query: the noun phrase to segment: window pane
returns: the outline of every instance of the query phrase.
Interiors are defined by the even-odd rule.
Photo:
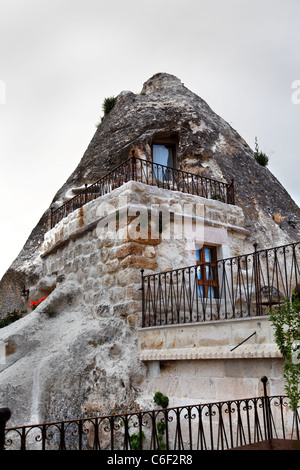
[[[210,262],[215,261],[214,256],[214,249],[212,248],[206,247],[204,248],[205,252],[205,262]]]
[[[172,147],[168,147],[168,155],[167,166],[171,168],[174,168],[174,162],[173,149]]]
[[[206,266],[206,279],[209,280],[214,280],[214,275],[213,268],[210,266]]]
[[[167,148],[163,145],[153,145],[153,162],[159,164],[163,165],[167,165],[168,157],[169,153]]]
[[[153,144],[153,153],[154,173],[156,179],[160,181],[164,181],[168,182],[172,180],[172,173],[168,168],[164,168],[164,166],[171,168],[174,168],[174,161],[173,148],[171,145]]]
[[[203,298],[204,298],[204,290],[202,285],[198,285],[198,297]]]
[[[201,280],[202,278],[202,268],[199,266],[197,269],[197,276],[198,280]]]
[[[201,297],[211,299],[215,299],[219,298],[218,275],[217,261],[216,248],[214,247],[204,246],[203,248],[195,250],[196,257],[196,261],[198,265],[197,270],[198,292],[198,296]]]
[[[208,286],[207,289],[207,297],[213,299],[215,298],[215,288],[210,286]]]

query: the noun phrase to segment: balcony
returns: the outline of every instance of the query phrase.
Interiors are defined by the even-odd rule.
[[[172,168],[135,157],[133,152],[133,156],[93,184],[87,187],[78,194],[58,208],[51,210],[51,228],[73,211],[83,206],[89,202],[111,192],[125,183],[129,181],[137,181],[149,185],[199,196],[208,199],[213,199],[230,204],[235,205],[234,181],[227,183],[204,177],[177,169]]]
[[[255,245],[255,251],[244,255],[208,262],[160,273],[145,275],[142,270],[142,327],[150,327],[181,324],[256,317],[268,314],[271,308],[276,309],[287,299],[291,299],[294,291],[298,289],[300,280],[300,241],[283,246],[260,250]]]

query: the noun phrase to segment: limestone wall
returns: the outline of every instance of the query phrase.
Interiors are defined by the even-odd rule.
[[[150,396],[156,390],[161,390],[170,397],[172,406],[190,403],[229,400],[236,398],[254,397],[262,394],[260,379],[264,375],[270,378],[271,394],[284,394],[282,375],[282,359],[274,340],[273,330],[267,316],[258,317],[182,325],[173,325],[166,327],[154,327],[139,330],[141,351],[140,357],[148,366],[148,377],[145,383],[145,388]]]
[[[116,310],[135,315],[141,311],[140,270],[144,269],[145,273],[158,272],[196,264],[195,247],[207,242],[219,246],[219,256],[225,257],[243,250],[243,242],[247,234],[243,227],[243,214],[240,208],[190,195],[161,189],[134,182],[129,183],[73,212],[47,233],[42,247],[43,271],[39,285],[31,287],[31,297],[42,295],[67,282],[74,282],[82,292],[81,301],[92,309],[108,310],[113,315]],[[197,226],[192,241],[183,231],[180,237],[175,215],[180,215],[186,209],[186,221],[193,227]],[[161,227],[157,227],[157,211],[166,209],[166,223]],[[137,229],[137,222],[142,221],[143,210],[148,213],[147,226]],[[189,214],[188,209],[193,209],[194,214]],[[171,207],[172,217],[168,218]]]
[[[221,258],[244,252],[247,241],[247,233],[243,226],[243,212],[239,207],[131,182],[121,187],[75,211],[46,233],[38,266],[41,271],[39,283],[31,285],[29,302],[46,295],[46,300],[32,313],[0,331],[0,340],[7,344],[6,362],[0,366],[0,404],[11,408],[13,412],[11,424],[20,424],[70,418],[100,413],[129,411],[153,406],[153,393],[157,387],[170,396],[171,404],[198,399],[210,401],[231,393],[230,400],[242,389],[226,388],[231,376],[228,372],[234,362],[218,355],[209,359],[198,356],[192,360],[190,356],[156,358],[143,356],[146,348],[140,342],[141,308],[141,268],[147,274],[195,264],[195,249],[205,242],[217,245]],[[186,217],[197,231],[191,241],[189,232],[180,238],[176,236],[184,203],[196,210]],[[173,347],[195,337],[191,326],[168,330],[168,337],[173,334]],[[246,360],[249,367],[245,368],[244,359],[238,357],[239,367],[235,372],[239,379],[236,383],[247,383],[250,364],[261,363],[258,357]],[[161,224],[156,217],[149,224],[149,211],[154,213],[163,205],[172,216]],[[210,334],[217,337],[222,331],[217,323],[210,326]],[[197,335],[207,331],[208,326],[197,325]],[[173,236],[165,236],[169,229]],[[146,218],[136,216],[146,213]],[[258,380],[254,369],[251,373]],[[196,380],[188,379],[194,375]]]

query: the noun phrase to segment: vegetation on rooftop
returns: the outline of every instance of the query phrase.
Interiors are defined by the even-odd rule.
[[[105,116],[109,114],[109,113],[114,107],[116,103],[117,98],[113,96],[112,96],[104,99],[102,106],[102,110],[103,110]]]
[[[267,166],[269,161],[269,157],[263,152],[259,149],[257,138],[256,136],[255,139],[255,149],[254,156],[256,160],[260,165],[265,167]]]
[[[117,97],[112,96],[104,99],[102,106],[102,110],[104,114],[104,117],[108,115],[114,107],[116,103],[117,99]],[[96,127],[98,127],[101,123],[103,118],[103,116],[97,124],[96,122]]]

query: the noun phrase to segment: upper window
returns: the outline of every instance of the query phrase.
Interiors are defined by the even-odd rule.
[[[199,266],[197,270],[198,284],[198,296],[204,298],[210,298],[214,299],[219,298],[218,268],[217,267],[217,254],[216,247],[208,246],[203,246],[202,248],[196,250],[196,262]]]
[[[174,146],[169,144],[164,145],[162,144],[153,144],[153,163],[166,166],[172,168],[174,168]]]
[[[172,173],[171,169],[175,168],[175,145],[171,144],[157,143],[152,145],[152,158],[154,165],[154,173],[157,180],[162,181],[168,181],[172,180]]]

